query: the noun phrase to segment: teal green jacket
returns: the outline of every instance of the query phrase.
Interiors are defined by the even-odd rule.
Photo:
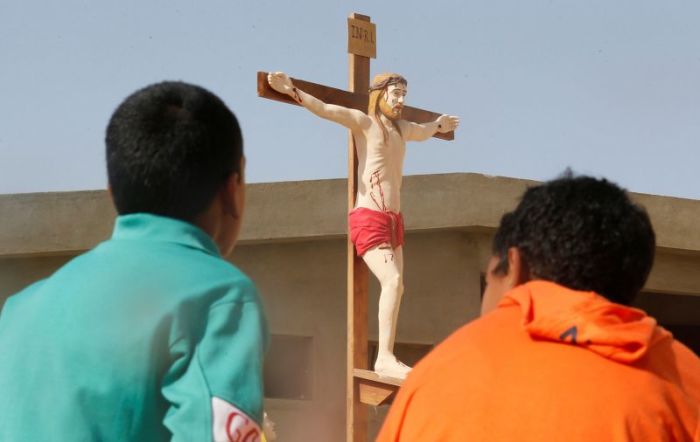
[[[49,278],[37,283],[8,299],[0,315],[0,441],[182,441],[241,440],[256,441],[261,429],[263,404],[262,365],[268,339],[267,325],[256,288],[247,276],[222,258],[210,237],[191,224],[147,214],[119,216],[111,239],[70,261]]]

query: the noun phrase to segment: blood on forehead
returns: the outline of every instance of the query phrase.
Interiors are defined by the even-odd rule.
[[[394,94],[399,93],[405,96],[407,93],[407,86],[401,83],[396,83],[398,84],[390,84],[387,88],[387,94]]]

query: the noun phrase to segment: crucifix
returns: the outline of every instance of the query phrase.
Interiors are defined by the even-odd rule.
[[[399,384],[411,369],[395,357],[393,351],[399,307],[403,291],[403,242],[404,230],[400,204],[400,194],[406,141],[422,141],[432,137],[452,139],[459,122],[457,117],[404,106],[408,83],[399,74],[379,74],[369,84],[369,60],[376,55],[376,29],[367,16],[353,14],[348,20],[348,35],[350,58],[350,92],[291,78],[281,72],[258,72],[258,96],[302,106],[316,115],[344,126],[350,130],[348,147],[349,159],[348,201],[349,221],[348,264],[348,440],[363,440],[358,434],[353,435],[352,427],[365,421],[357,409],[357,396],[361,394],[357,380],[359,370],[367,369],[367,268],[373,273],[380,283],[378,350],[371,382]]]

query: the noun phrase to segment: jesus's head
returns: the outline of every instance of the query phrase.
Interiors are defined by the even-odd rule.
[[[377,115],[378,111],[386,117],[392,120],[400,120],[403,107],[404,99],[407,92],[407,80],[399,74],[392,73],[376,75],[370,87],[369,105],[368,114],[371,116]]]

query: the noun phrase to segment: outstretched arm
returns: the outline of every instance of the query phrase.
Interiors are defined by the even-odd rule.
[[[365,113],[355,109],[351,109],[341,106],[325,103],[311,95],[304,92],[294,86],[290,78],[285,74],[281,72],[268,73],[268,82],[272,88],[278,92],[288,95],[298,103],[310,111],[318,116],[338,123],[352,130],[366,128],[371,122]]]
[[[457,129],[459,125],[459,117],[443,114],[439,118],[432,122],[420,124],[411,122],[407,122],[409,126],[409,130],[407,132],[407,141],[423,141],[431,137],[437,132],[446,133]]]

